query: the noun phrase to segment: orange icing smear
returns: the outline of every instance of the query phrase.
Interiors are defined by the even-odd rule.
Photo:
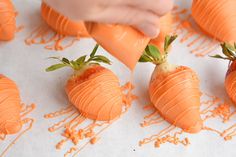
[[[71,78],[68,82],[66,86],[66,92],[70,101],[79,111],[84,117],[95,120],[105,120],[107,121],[112,120],[120,116],[122,111],[122,92],[120,87],[118,78],[116,77],[114,73],[107,69],[99,66],[95,66],[91,71],[99,70],[93,74],[84,74],[90,76],[86,78],[80,78],[78,80],[77,76]],[[79,81],[82,79],[86,79],[81,82]]]
[[[221,41],[228,42],[235,42],[236,40],[236,24],[235,19],[236,21],[236,14],[235,10],[236,2],[235,0],[223,0],[219,1],[211,0],[193,0],[192,9],[192,15],[197,24],[206,32],[214,38],[215,38]]]
[[[28,45],[37,44],[41,44],[46,45],[44,49],[61,51],[72,46],[78,41],[79,41],[81,37],[89,37],[89,35],[85,27],[83,22],[75,22],[60,14],[43,2],[42,1],[41,8],[41,14],[43,19],[47,24],[49,26],[42,25],[32,31],[32,33],[25,39],[25,43]]]
[[[234,72],[230,72],[226,77],[225,82],[225,87],[228,95],[235,105],[236,103],[236,71],[232,71]]]
[[[78,113],[77,106],[69,105],[65,108],[55,112],[47,114],[44,117],[48,119],[59,117],[60,121],[56,123],[48,129],[51,133],[61,129],[64,130],[62,134],[63,138],[56,145],[56,149],[61,149],[67,142],[71,141],[74,145],[65,152],[64,156],[77,156],[77,154],[81,152],[84,148],[90,144],[93,145],[98,142],[100,138],[100,134],[106,130],[109,126],[118,119],[120,115],[122,115],[126,113],[132,102],[136,97],[131,92],[134,87],[133,87],[130,82],[119,88],[122,92],[122,109],[121,113],[117,114],[118,116],[113,116],[116,118],[111,119],[111,111],[102,112],[98,108],[97,112],[108,115],[104,116],[106,120],[101,121],[97,120],[96,115],[99,117],[103,118],[103,116],[98,114],[92,115],[92,119],[96,119],[94,120],[87,119],[87,114]],[[104,73],[104,69],[107,72],[105,72],[108,76],[112,75],[104,67],[94,68],[94,67],[89,69],[90,70],[85,72],[86,74],[81,76],[81,78],[77,78],[77,82],[81,83],[84,81],[89,80],[93,78],[97,78],[99,72],[95,76],[89,75],[95,71]],[[66,88],[73,93],[73,91],[75,88],[74,83],[70,83]],[[92,100],[88,97],[88,103]],[[116,78],[109,77],[109,79],[114,79]],[[89,108],[90,104],[86,104]],[[103,103],[104,107],[107,105]],[[95,113],[92,111],[88,113]],[[61,120],[62,115],[64,118]],[[94,107],[96,111],[96,106],[94,106]],[[112,106],[117,105],[116,103]],[[105,91],[109,92],[113,93],[110,91]],[[93,110],[93,108],[89,109]],[[96,104],[100,105],[99,103]],[[107,109],[110,110],[110,108]],[[96,95],[95,98],[96,100]],[[81,100],[84,101],[86,100]],[[113,107],[116,108],[118,107]]]
[[[7,41],[12,40],[14,38],[16,30],[16,20],[15,18],[16,16],[13,4],[12,4],[11,0],[1,0],[0,3],[0,40]]]
[[[85,25],[89,33],[102,47],[132,70],[133,70],[138,61],[147,45],[149,43],[150,39],[137,30],[129,26],[122,25],[118,25],[102,24],[98,23],[86,22]]]
[[[202,121],[200,115],[200,99],[201,93],[199,89],[199,81],[195,72],[194,72],[188,67],[181,66],[172,72],[166,74],[158,75],[155,79],[151,81],[149,88],[149,93],[151,101],[154,105],[158,111],[161,116],[166,120],[175,126],[182,128],[185,131],[191,133],[195,133],[199,132],[202,128]]]
[[[14,134],[18,132],[21,128],[22,127],[20,117],[20,112],[21,108],[19,91],[16,85],[13,81],[6,77],[2,75],[0,75],[0,134]]]

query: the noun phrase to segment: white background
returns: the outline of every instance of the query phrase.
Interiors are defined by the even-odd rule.
[[[14,3],[19,13],[17,20],[18,25],[24,25],[25,29],[17,34],[14,41],[6,43],[0,42],[0,72],[16,81],[20,89],[22,100],[25,104],[35,103],[38,107],[29,116],[36,119],[33,129],[23,136],[12,148],[6,155],[8,157],[57,157],[63,156],[67,149],[67,147],[60,151],[55,150],[55,145],[60,138],[59,134],[47,132],[47,128],[53,124],[52,121],[43,118],[44,114],[57,110],[65,106],[68,103],[64,90],[65,81],[72,72],[69,68],[50,73],[45,73],[45,68],[56,62],[45,59],[50,56],[64,56],[73,59],[90,52],[94,46],[95,42],[90,39],[84,39],[62,52],[57,52],[45,50],[42,45],[38,45],[28,46],[24,44],[25,37],[36,27],[42,22],[40,15],[40,1],[36,0],[15,0]],[[101,135],[101,139],[96,145],[87,147],[81,152],[79,156],[86,157],[119,157],[123,156],[128,157],[159,157],[163,156],[168,157],[181,157],[185,156],[198,157],[218,157],[222,156],[227,157],[231,157],[236,155],[236,138],[230,141],[226,142],[220,137],[215,134],[203,131],[195,135],[187,135],[192,143],[187,147],[180,145],[165,144],[156,150],[151,143],[142,147],[138,147],[138,141],[143,138],[158,130],[158,126],[146,129],[141,128],[139,124],[143,119],[145,113],[142,109],[142,104],[148,103],[147,87],[152,71],[154,67],[150,64],[138,64],[135,72],[134,83],[136,87],[135,92],[141,99],[134,103],[128,113],[115,123]],[[201,79],[201,90],[224,98],[225,94],[223,83],[227,66],[227,62],[216,60],[208,57],[202,58],[198,58],[189,53],[189,49],[184,44],[180,44],[178,40],[175,44],[169,57],[170,62],[188,66],[196,71]],[[112,57],[113,64],[110,68],[119,76],[123,83],[129,79],[130,73],[125,67]],[[178,3],[182,6],[189,6],[190,1],[186,0],[180,0]],[[98,54],[104,54],[110,57],[104,50],[100,48]],[[4,148],[5,144],[0,141],[0,149]],[[213,125],[223,125],[218,120]],[[7,140],[12,139],[8,136]],[[232,121],[236,121],[235,117]],[[218,52],[221,52],[219,48]]]

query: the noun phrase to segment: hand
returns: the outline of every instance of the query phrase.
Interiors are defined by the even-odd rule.
[[[173,6],[173,0],[44,0],[46,3],[56,10],[69,18],[73,20],[80,21],[88,21],[104,23],[115,24],[121,24],[130,25],[136,28],[148,36],[153,38],[157,36],[160,32],[159,25],[159,18],[171,10]]]

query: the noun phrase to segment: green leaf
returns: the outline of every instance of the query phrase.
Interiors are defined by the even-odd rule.
[[[70,61],[66,58],[62,58],[62,62],[66,64],[70,64]]]
[[[235,50],[236,48],[236,41],[234,44]]]
[[[144,54],[140,57],[139,62],[153,62],[153,61],[150,57],[145,54]]]
[[[101,55],[97,55],[95,56],[90,60],[94,61],[101,62],[108,64],[111,64],[111,61],[106,57]]]
[[[75,61],[71,60],[73,61],[70,62],[74,69],[79,69],[79,64]]]
[[[235,58],[234,57],[234,53],[231,52],[228,48],[226,43],[222,43],[221,45],[222,49],[224,55],[231,59]]]
[[[96,44],[91,54],[90,53],[90,57],[94,57],[96,53],[99,46],[100,45]]]
[[[85,62],[86,56],[85,54],[84,56],[82,56],[76,60],[76,62],[77,64],[81,64]]]
[[[150,51],[146,52],[146,53],[151,56],[151,57],[157,59],[158,61],[161,57],[161,54],[159,50],[156,46],[150,45],[148,45],[148,50]]]
[[[225,43],[226,48],[232,53],[234,53],[232,54],[236,53],[236,48],[233,47],[235,46],[228,43]]]
[[[218,55],[211,56],[209,57],[215,58],[227,60],[230,60],[230,58],[224,57],[220,55],[216,54]]]
[[[46,72],[54,71],[63,67],[68,66],[64,64],[59,63],[61,64],[56,64],[51,66],[46,69]]]
[[[170,46],[177,37],[177,35],[171,36],[169,36],[169,35],[165,37],[164,50],[165,52],[168,51],[169,46]]]

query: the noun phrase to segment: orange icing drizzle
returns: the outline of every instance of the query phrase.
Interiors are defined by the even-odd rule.
[[[229,102],[225,101],[223,101],[219,98],[215,96],[212,96],[208,94],[204,94],[204,95],[207,99],[206,101],[202,101],[201,104],[202,109],[200,113],[203,119],[203,122],[206,122],[207,120],[219,117],[222,121],[223,123],[227,123],[235,114],[236,116],[236,111],[232,111],[232,108]],[[181,139],[180,135],[182,135],[186,132],[183,130],[178,131],[176,127],[174,125],[170,125],[165,128],[157,133],[147,138],[145,138],[139,142],[139,146],[153,142],[155,147],[160,147],[160,145],[168,142],[176,145],[179,144],[186,146],[190,144],[190,142],[187,137],[182,137]],[[141,123],[141,127],[145,127],[159,124],[159,126],[164,123],[164,118],[162,122],[159,120],[160,116],[161,115],[152,114],[156,112],[156,110],[154,106],[150,105],[146,105],[145,107],[144,105],[144,110],[149,111],[151,111],[148,115],[144,117],[144,122]],[[206,126],[202,126],[202,130],[209,131],[215,133],[224,138],[225,141],[230,140],[235,136],[236,136],[236,124],[234,124],[222,131]],[[158,123],[153,123],[152,119],[154,118],[152,117],[156,118],[155,117],[161,122]]]
[[[121,94],[120,100],[114,100],[119,102],[108,105],[110,101],[106,103],[102,103],[103,107],[99,105],[99,101],[96,101],[95,106],[90,109],[97,112],[96,116],[88,113],[83,113],[84,111],[88,112],[85,106],[90,106],[93,99],[88,98],[87,102],[84,98],[79,99],[86,104],[80,106],[83,108],[77,107],[81,105],[79,104],[75,105],[75,108],[72,104],[65,108],[55,112],[47,114],[43,117],[50,119],[57,117],[64,117],[64,118],[49,128],[49,132],[54,132],[62,128],[63,132],[62,136],[65,137],[56,144],[56,149],[61,149],[65,143],[71,141],[75,146],[71,147],[64,155],[65,157],[70,155],[75,156],[89,144],[95,144],[100,139],[99,135],[104,131],[114,122],[122,115],[126,113],[132,102],[136,97],[130,92],[134,88],[130,82],[119,88],[119,93],[118,90],[118,84],[117,79],[112,72],[103,68],[99,70],[95,74],[86,76],[82,76],[76,80],[78,84],[74,86],[74,82],[70,82],[67,86],[67,92],[69,97],[74,95],[73,93],[79,89],[77,88],[81,88],[89,89],[90,84],[95,82],[91,81],[92,80],[97,79],[97,83],[102,81],[101,77],[98,76],[101,74],[111,81],[115,83],[107,82],[107,85],[99,84],[106,88],[112,85],[112,89],[117,90],[116,94]],[[113,90],[107,90],[104,92],[100,92],[98,95],[92,95],[101,99],[105,99],[102,97],[112,96],[114,95]],[[116,115],[111,115],[112,112],[109,110],[113,110],[113,108],[118,108],[113,106],[117,104],[119,109],[121,104],[122,110],[117,112],[112,113]],[[107,112],[101,112],[100,109],[104,108],[104,105],[108,107],[108,110],[107,110],[103,110]],[[76,102],[76,99],[72,98],[71,101]],[[101,95],[103,94],[110,93],[110,95]],[[103,114],[107,114],[108,116],[103,117]],[[94,114],[96,112],[92,111],[90,112]],[[99,89],[93,88],[94,91]],[[82,93],[86,93],[85,89]],[[72,81],[75,78],[72,77]],[[127,93],[123,92],[127,91]],[[111,107],[108,106],[112,105]],[[100,108],[96,109],[98,107]]]
[[[23,118],[27,115],[32,111],[34,110],[35,106],[34,104],[27,106],[29,105],[21,104],[20,101],[20,94],[15,83],[13,81],[6,77],[2,75],[0,75],[0,140],[5,140],[6,136],[11,134],[15,134],[18,133],[15,139],[11,142],[10,143],[0,155],[0,157],[3,157],[6,153],[16,142],[19,138],[29,130],[30,130],[33,124],[34,120],[30,118]],[[19,133],[21,129],[25,124],[29,124],[30,125]]]
[[[200,131],[202,126],[202,121],[200,115],[200,99],[201,93],[199,89],[199,80],[195,72],[194,72],[189,68],[182,66],[177,68],[172,72],[165,74],[157,75],[157,77],[151,81],[149,88],[149,93],[152,104],[153,103],[157,110],[162,116],[166,120],[175,126],[179,127],[188,132],[192,133],[196,133]]]
[[[207,55],[217,49],[219,44],[218,43],[214,38],[212,39],[211,39],[205,35],[207,33],[200,28],[195,28],[193,25],[193,20],[191,14],[190,16],[187,9],[181,9],[178,7],[177,6],[174,12],[173,10],[173,15],[175,16],[175,20],[176,20],[178,24],[176,25],[174,30],[175,34],[178,34],[182,36],[180,40],[181,43],[187,43],[187,48],[188,46],[191,50],[189,51],[198,57],[203,57]]]
[[[14,37],[16,30],[16,20],[15,18],[16,16],[13,4],[12,4],[11,0],[1,0],[0,3],[0,40],[7,41],[12,40]]]
[[[235,20],[236,18],[236,14],[235,10],[236,2],[235,0],[223,0],[219,1],[211,0],[193,0],[192,7],[192,15],[197,24],[206,32],[206,34],[218,39],[218,40],[226,42],[235,42],[236,40],[236,24]]]
[[[25,43],[28,45],[35,44],[46,44],[45,48],[49,50],[54,50],[61,51],[67,48],[72,46],[75,42],[79,41],[81,37],[89,37],[89,35],[85,27],[83,22],[75,22],[60,14],[43,2],[42,1],[41,10],[41,14],[43,19],[48,25],[49,26],[42,25],[32,31],[32,33],[25,39]],[[64,42],[68,40],[69,42],[65,44]]]

